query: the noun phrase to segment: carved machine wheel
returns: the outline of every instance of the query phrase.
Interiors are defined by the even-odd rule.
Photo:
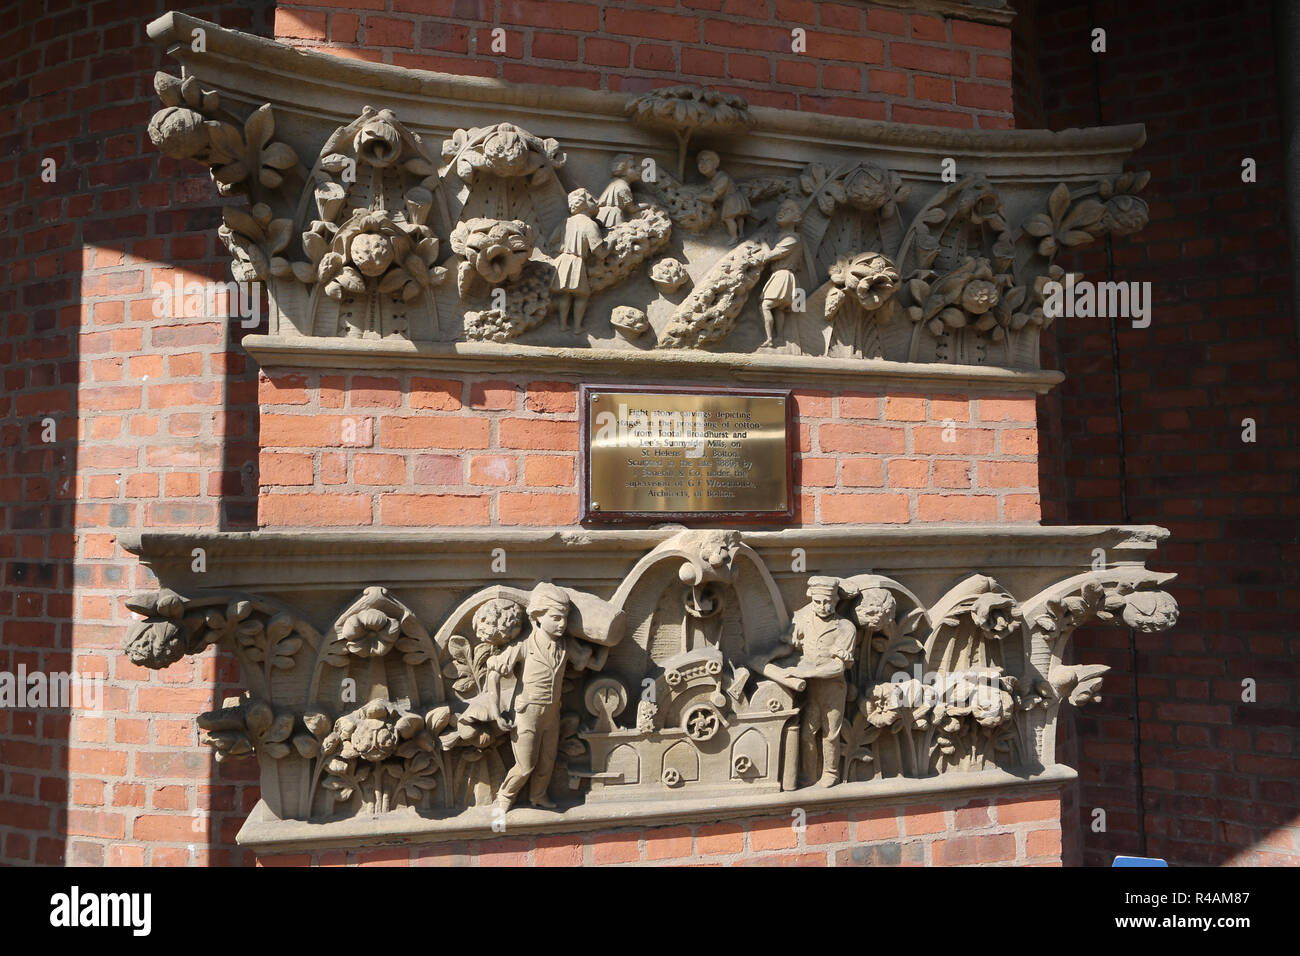
[[[688,708],[683,715],[681,727],[693,741],[706,741],[714,737],[721,728],[722,724],[721,716],[715,708],[707,704],[700,704]]]

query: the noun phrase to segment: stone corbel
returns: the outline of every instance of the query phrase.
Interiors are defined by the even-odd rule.
[[[262,803],[243,839],[256,845],[357,839],[359,834],[432,838],[490,831],[494,820],[529,829],[580,828],[615,819],[666,820],[685,804],[695,815],[885,799],[890,795],[1060,778],[1053,745],[1058,707],[1095,698],[1104,666],[1063,664],[1063,646],[1077,627],[1096,620],[1154,632],[1174,625],[1178,606],[1161,586],[1173,576],[1147,571],[1138,559],[1154,538],[1149,529],[1027,529],[977,534],[981,529],[835,532],[615,531],[566,536],[494,531],[492,541],[513,556],[503,580],[485,587],[475,581],[482,535],[417,536],[151,535],[125,543],[157,573],[161,588],[127,603],[141,616],[123,645],[131,661],[157,670],[218,643],[233,653],[248,691],[197,719],[218,760],[255,756],[261,772]],[[531,799],[554,810],[511,808],[513,769],[522,758],[515,732],[527,719],[542,720],[537,753],[526,755],[543,782]],[[820,573],[786,571],[791,546],[803,548]],[[195,574],[184,559],[196,544],[209,550],[209,572]],[[1087,570],[1094,544],[1106,549],[1116,564],[1105,571]],[[828,725],[803,721],[805,708],[841,714]],[[527,700],[549,709],[526,719]],[[866,556],[886,571],[861,569]]]
[[[1048,284],[1065,276],[1055,261],[1061,250],[1141,229],[1149,213],[1140,195],[1148,175],[1122,172],[1123,158],[1144,139],[1141,126],[1055,132],[947,130],[753,108],[736,96],[689,85],[655,90],[631,99],[608,92],[532,87],[369,64],[300,51],[171,12],[150,25],[150,33],[181,61],[184,79],[160,72],[154,84],[164,105],[149,124],[149,136],[165,154],[206,164],[228,206],[219,234],[232,253],[235,279],[265,283],[272,306],[268,334],[244,341],[252,353],[288,363],[398,361],[447,367],[485,355],[565,365],[611,362],[659,368],[717,354],[755,370],[840,375],[846,365],[867,373],[922,365],[1023,371],[1038,369],[1040,332],[1054,320],[1045,304]],[[197,28],[207,35],[201,51],[183,42]]]

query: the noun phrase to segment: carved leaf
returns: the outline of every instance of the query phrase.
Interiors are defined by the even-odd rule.
[[[244,141],[238,129],[233,125],[226,123],[208,123],[209,137],[212,147],[209,155],[210,161],[222,163],[234,161],[244,150]]]
[[[477,690],[477,685],[472,677],[467,676],[454,681],[453,687],[456,692],[462,695],[468,695]]]
[[[244,127],[246,141],[250,147],[260,149],[268,143],[274,131],[274,121],[270,104],[263,104],[250,115],[245,122]]]
[[[246,237],[258,242],[264,241],[266,237],[262,229],[251,215],[234,207],[224,207],[222,212],[225,225],[235,234]]]
[[[161,101],[167,106],[180,106],[182,99],[180,79],[160,71],[155,74],[154,81],[154,88]]]
[[[202,95],[198,80],[195,76],[189,76],[183,80],[180,86],[181,95],[187,105],[195,109],[201,108],[202,103]]]
[[[1049,197],[1048,206],[1053,222],[1061,223],[1069,203],[1069,191],[1065,183],[1060,183],[1052,192]]]
[[[1053,226],[1051,220],[1046,216],[1042,214],[1036,214],[1025,221],[1022,227],[1024,232],[1031,236],[1038,238],[1049,236],[1053,230]]]
[[[298,161],[296,153],[288,144],[281,142],[276,142],[271,144],[262,152],[261,161],[264,166],[268,166],[281,170],[294,167]]]

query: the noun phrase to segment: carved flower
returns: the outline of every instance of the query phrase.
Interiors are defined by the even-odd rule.
[[[1123,618],[1126,624],[1138,631],[1147,632],[1161,631],[1173,626],[1177,622],[1179,611],[1175,599],[1165,591],[1138,591],[1128,596],[1123,612]]]
[[[968,282],[963,289],[961,303],[964,310],[972,315],[981,315],[993,308],[998,302],[998,288],[992,281],[978,279]]]
[[[517,602],[507,599],[493,599],[486,602],[475,612],[472,623],[475,635],[478,640],[494,647],[503,647],[521,633],[524,621],[523,609]]]
[[[424,225],[394,221],[385,211],[359,211],[335,231],[327,253],[320,254],[324,238],[333,228],[323,221],[314,222],[312,230],[303,234],[304,246],[313,257],[321,254],[315,270],[317,279],[326,283],[324,292],[333,298],[362,294],[372,288],[367,280],[376,280],[373,289],[411,302],[424,289],[443,280],[446,270],[432,265],[438,254],[438,241]],[[408,201],[416,202],[421,197],[413,190],[408,195]]]
[[[969,699],[972,717],[982,726],[988,728],[999,726],[1011,720],[1014,714],[1014,701],[1011,694],[1000,686],[991,683],[979,682],[974,687]]]
[[[481,218],[476,218],[457,224],[450,237],[453,251],[464,259],[466,265],[490,284],[495,285],[518,278],[533,251],[533,231],[528,224],[518,220],[507,221]],[[465,295],[470,276],[461,271],[461,292]]]
[[[367,608],[359,612],[345,623],[342,629],[342,637],[346,641],[348,651],[360,657],[379,657],[388,653],[396,643],[400,629],[400,623],[377,609]]]
[[[360,127],[353,138],[353,147],[358,160],[377,168],[382,168],[392,165],[401,154],[401,135],[393,121],[393,111],[385,109],[379,112]]]
[[[972,317],[982,316],[998,305],[1000,298],[998,282],[988,259],[968,257],[961,265],[932,284],[919,274],[912,277],[907,285],[914,304],[907,311],[913,321],[926,323],[930,332],[936,336],[944,334],[945,330],[965,327]],[[996,322],[989,320],[979,325],[993,327]]]
[[[381,234],[369,233],[361,233],[354,238],[348,249],[348,256],[364,276],[375,277],[381,275],[394,261],[395,253],[391,239]]]
[[[979,175],[972,178],[962,191],[956,214],[959,217],[966,217],[973,225],[986,225],[998,233],[1004,232],[1007,228],[1003,204],[996,190],[983,175]]]
[[[859,709],[873,727],[882,728],[893,725],[899,718],[904,706],[904,696],[898,684],[887,682],[876,684],[859,699]]]
[[[995,592],[987,592],[976,596],[970,612],[972,620],[984,633],[987,637],[1000,640],[1010,636],[1018,625],[1019,613],[1012,595]]]
[[[506,177],[518,176],[530,171],[528,167],[528,143],[518,129],[508,124],[503,124],[484,141],[483,152],[487,167],[490,171],[499,176]]]
[[[209,133],[203,116],[196,111],[182,107],[166,107],[154,114],[148,126],[148,133],[155,146],[167,156],[177,159],[193,158],[207,149],[209,142]]]
[[[394,729],[383,720],[368,718],[364,718],[357,723],[350,736],[350,741],[358,756],[370,762],[379,762],[393,754],[398,744],[398,738]]]
[[[867,163],[861,165],[843,181],[847,201],[856,208],[863,211],[882,210],[884,215],[892,215],[893,206],[906,200],[910,192],[910,187],[903,186],[897,174],[872,164]]]
[[[859,626],[872,633],[877,632],[896,619],[897,602],[893,594],[885,588],[870,588],[863,591],[859,602],[855,610],[855,619]]]
[[[853,295],[863,309],[868,312],[876,311],[899,289],[900,277],[897,267],[887,256],[874,252],[865,252],[854,256],[841,258],[830,267],[829,274],[833,287],[828,294],[825,303],[825,312],[827,319],[832,318],[841,308],[846,296]]]
[[[1144,199],[1130,195],[1119,195],[1111,198],[1105,204],[1105,211],[1101,220],[1103,228],[1107,231],[1117,235],[1127,235],[1138,232],[1146,226],[1149,218],[1149,208]]]
[[[162,669],[180,659],[186,653],[182,627],[173,621],[153,621],[138,623],[126,639],[124,650],[128,658],[132,663],[152,669]]]

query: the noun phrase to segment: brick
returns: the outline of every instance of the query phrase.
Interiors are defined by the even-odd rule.
[[[390,416],[380,420],[380,445],[385,448],[409,448],[480,449],[489,447],[489,422],[483,418],[442,416],[410,417]]]
[[[380,523],[387,526],[415,526],[430,525],[447,526],[484,525],[488,524],[489,504],[488,498],[472,495],[440,494],[406,494],[390,493],[381,496],[379,505]]]
[[[371,524],[371,501],[368,495],[330,493],[305,495],[285,494],[265,494],[259,498],[258,507],[259,521],[264,525],[283,527],[318,526],[362,526]]]
[[[562,422],[550,420],[509,418],[501,420],[498,424],[499,444],[505,448],[576,451],[578,444],[578,422]]]
[[[902,814],[905,834],[910,835],[933,833],[943,831],[946,827],[944,810],[940,807],[926,805],[908,806]]]
[[[406,459],[399,455],[385,455],[359,454],[354,458],[353,471],[355,483],[365,485],[400,485],[405,481]]]
[[[977,403],[979,420],[983,422],[1002,422],[1006,421],[1035,423],[1036,419],[1036,404],[1032,396],[1023,398],[997,399],[980,398]]]
[[[763,851],[796,848],[799,843],[799,836],[789,818],[776,818],[755,820],[750,825],[750,848],[755,851]]]
[[[930,464],[928,459],[892,459],[888,463],[889,486],[896,488],[917,488],[926,487],[929,481]]]
[[[640,845],[641,831],[628,831],[609,833],[595,833],[592,838],[592,846],[593,862],[598,865],[636,861],[641,857]]]
[[[903,494],[826,494],[821,497],[820,512],[823,523],[831,524],[842,523],[907,523],[910,518],[910,504],[908,496]]]
[[[526,393],[525,406],[529,411],[542,414],[561,414],[576,412],[577,398],[576,387],[570,383],[560,382],[536,381],[528,383]]]
[[[583,862],[583,843],[581,837],[571,836],[546,836],[537,838],[533,853],[534,866],[569,867],[581,866]]]
[[[409,404],[412,409],[422,409],[446,411],[457,411],[462,407],[460,398],[464,387],[460,381],[412,377],[409,390]]]
[[[515,408],[516,398],[516,386],[511,382],[481,382],[471,384],[470,391],[470,404],[472,408],[490,410],[507,410]]]
[[[575,482],[575,459],[562,456],[530,455],[525,460],[525,484],[531,487],[550,487],[573,486]]]
[[[515,461],[513,457],[498,455],[481,455],[470,458],[469,482],[475,485],[492,485],[496,486],[513,484],[515,480]]]
[[[850,824],[847,814],[843,813],[810,816],[807,821],[804,839],[807,846],[847,842],[850,837]]]
[[[996,807],[997,823],[1004,825],[1033,821],[1060,819],[1060,800],[1055,797],[1035,797],[1033,798],[1012,799],[1004,798],[999,800]]]
[[[502,493],[497,500],[499,524],[507,525],[557,526],[576,523],[578,515],[578,498],[577,494],[513,493]]]
[[[906,431],[902,428],[865,425],[824,424],[817,427],[819,446],[823,453],[874,454],[906,452]]]
[[[263,447],[306,448],[333,447],[370,447],[373,442],[373,419],[366,416],[302,415],[284,415],[270,414],[261,416],[260,439]]]
[[[964,865],[1000,862],[1016,859],[1016,840],[1013,833],[963,836],[935,840],[931,846],[932,860],[935,865]]]
[[[997,496],[981,495],[919,495],[917,502],[917,521],[993,521],[997,519],[998,501]]]
[[[740,826],[733,824],[715,824],[700,827],[697,833],[697,852],[702,856],[740,853],[744,846],[744,833]]]
[[[1052,828],[1032,831],[1026,835],[1026,856],[1030,858],[1044,856],[1059,858],[1062,850],[1062,835],[1059,829]],[[1288,845],[1285,849],[1292,849]]]

